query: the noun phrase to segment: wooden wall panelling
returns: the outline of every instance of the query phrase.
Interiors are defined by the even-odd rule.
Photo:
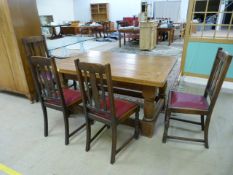
[[[22,37],[30,36],[41,35],[39,17],[36,4],[36,0],[0,0],[0,26],[1,26],[0,30],[3,35],[1,35],[1,48],[5,48],[0,58],[1,62],[0,68],[4,67],[5,71],[6,72],[4,76],[0,75],[2,79],[6,80],[1,80],[0,88],[11,91],[20,93],[25,95],[31,99],[35,92],[34,84],[32,80],[32,76],[30,70],[28,62],[28,58],[26,56],[22,42]],[[13,79],[13,83],[9,80],[6,79]],[[2,64],[2,60],[4,60],[4,64]],[[10,83],[6,84],[7,80]]]
[[[1,26],[1,50],[2,54],[0,55],[4,56],[0,58],[1,60],[1,69],[5,70],[3,74],[1,74],[1,81],[4,82],[9,82],[6,84],[0,84],[1,88],[2,89],[11,91],[15,92],[19,92],[24,94],[28,92],[28,89],[27,84],[25,80],[25,76],[24,72],[21,67],[22,67],[21,59],[18,48],[16,40],[14,33],[14,29],[13,29],[7,2],[7,0],[0,0],[0,13],[1,18],[0,22]],[[21,79],[19,89],[17,85],[16,87],[16,82],[17,78]]]
[[[36,0],[19,0],[21,1],[15,0],[8,0],[9,7],[12,21],[20,53],[22,60],[22,62],[26,76],[26,78],[29,89],[31,95],[34,96],[35,92],[35,89],[32,77],[31,71],[29,66],[28,59],[25,52],[24,47],[22,43],[22,39],[23,37],[32,36],[36,36],[41,35],[40,23],[36,2]],[[21,82],[16,82],[19,83]]]

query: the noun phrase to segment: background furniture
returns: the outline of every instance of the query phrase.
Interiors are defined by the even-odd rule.
[[[156,47],[157,39],[157,23],[154,21],[141,21],[140,24],[140,49],[143,50],[151,50],[155,48]]]
[[[126,27],[121,27],[123,28],[118,29],[119,37],[119,47],[121,47],[122,32],[123,34],[124,46],[126,43],[126,38],[133,39],[139,39],[140,28],[138,27],[128,27],[130,28]]]
[[[65,129],[65,145],[69,145],[69,138],[85,126],[85,124],[82,125],[77,129],[70,133],[69,130],[69,119],[68,121],[69,116],[72,112],[72,109],[77,107],[82,101],[81,94],[78,90],[75,90],[67,88],[62,88],[58,74],[56,64],[54,58],[50,58],[37,56],[31,56],[30,59],[30,64],[34,81],[36,85],[37,93],[39,96],[43,112],[44,120],[44,136],[47,137],[48,135],[48,125],[47,108],[51,108],[57,110],[62,111],[63,113]]]
[[[91,37],[75,36],[69,36],[62,38],[58,40],[47,40],[47,44],[50,54],[60,58],[68,57],[70,56],[66,49],[67,49],[66,46],[68,46],[79,43],[80,45],[80,50],[83,51],[85,50],[84,46],[84,42],[89,40],[93,40],[94,38],[95,37]],[[62,49],[62,52],[60,54],[56,54],[53,52],[58,49]]]
[[[103,65],[99,64],[89,63],[83,62],[79,62],[79,60],[75,60],[76,69],[78,78],[80,83],[80,87],[82,95],[84,111],[86,119],[87,131],[86,138],[86,151],[89,151],[91,142],[101,133],[105,127],[111,127],[112,131],[112,141],[111,162],[112,165],[115,161],[116,154],[126,146],[133,138],[138,139],[139,135],[139,113],[140,107],[135,103],[120,99],[114,98],[112,81],[110,64]],[[133,136],[132,136],[117,149],[117,126],[121,123],[128,119],[135,112],[135,121],[134,125],[135,131]],[[104,127],[102,127],[92,138],[91,133],[91,124],[93,120],[104,123]]]
[[[170,91],[169,94],[168,102],[166,110],[165,121],[165,126],[163,138],[163,141],[165,144],[167,139],[175,139],[187,141],[204,142],[206,148],[209,148],[208,139],[208,133],[209,125],[212,113],[221,88],[232,59],[232,56],[227,54],[220,48],[217,53],[207,85],[203,96],[186,93],[174,91]],[[175,120],[195,124],[201,125],[202,129],[204,132],[204,139],[197,139],[182,137],[168,135],[168,131],[170,120]],[[201,116],[201,123],[198,122],[171,117],[172,112],[178,113],[191,114],[197,115]],[[208,99],[210,100],[210,104],[208,104]],[[206,115],[206,120],[205,118]]]
[[[162,38],[165,36],[163,35],[167,33],[168,37],[167,40],[168,38],[168,45],[169,47],[174,40],[174,33],[175,29],[173,28],[162,28],[158,27],[157,30],[157,34],[158,32],[157,37],[157,43],[162,40]]]
[[[119,27],[120,27],[135,26],[136,28],[139,24],[139,22],[138,17],[124,17],[123,20],[116,21],[117,25],[117,29],[119,29]]]
[[[65,35],[75,35],[80,34],[79,21],[72,21],[70,26],[61,26],[61,33]]]
[[[40,18],[40,22],[41,26],[46,25],[50,25],[53,21],[54,23],[53,15],[40,15],[39,18]],[[51,29],[53,28],[49,28],[41,27],[42,33],[43,35],[47,35],[50,34],[51,35],[52,34],[52,30]]]
[[[31,100],[34,93],[35,95],[35,90],[30,69],[27,57],[21,39],[26,36],[41,35],[39,18],[36,5],[36,0],[0,0],[0,21],[1,25],[0,30],[0,67],[0,89],[25,95]]]
[[[142,130],[142,134],[151,137],[153,136],[155,123],[159,114],[161,110],[164,106],[164,102],[166,86],[167,78],[177,59],[170,57],[160,56],[158,57],[143,55],[121,53],[109,52],[104,52],[91,51],[77,55],[80,61],[92,63],[97,63],[101,64],[110,63],[112,70],[112,77],[115,94],[116,93],[133,96],[144,99],[144,118],[140,122]],[[75,66],[73,62],[75,58],[68,58],[63,60],[57,60],[57,66],[62,77],[67,77],[77,79]]]
[[[80,27],[70,26],[62,26],[61,29],[61,34],[64,35],[75,35],[80,34]]]
[[[92,4],[90,5],[91,11],[91,17],[93,21],[101,22],[102,21],[109,21],[109,4],[107,3],[94,3],[96,4]]]
[[[68,24],[60,24],[54,25],[48,24],[50,25],[43,25],[42,27],[50,28],[52,32],[50,37],[48,38],[51,39],[55,39],[63,37],[62,36],[62,32],[61,27],[64,26],[68,26]],[[59,29],[59,33],[57,34],[56,30],[57,26]]]

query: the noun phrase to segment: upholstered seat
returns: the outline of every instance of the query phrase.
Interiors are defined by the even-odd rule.
[[[77,102],[82,100],[82,99],[80,91],[66,88],[63,88],[64,99],[67,106],[69,106]]]
[[[170,107],[173,108],[184,108],[191,109],[208,110],[209,105],[205,97],[203,96],[191,94],[187,93],[171,91],[171,96]]]
[[[82,99],[80,91],[67,88],[63,88],[63,92],[65,104],[66,106],[70,106],[76,103],[81,101]],[[47,103],[53,104],[56,105],[61,105],[61,101],[62,102],[59,98],[57,99],[53,99],[49,100],[51,99],[44,101]],[[59,95],[59,93],[56,94]]]
[[[116,118],[119,120],[123,118],[121,117],[124,117],[126,113],[127,113],[134,110],[138,107],[137,104],[126,100],[118,99],[114,99],[115,106]],[[109,115],[103,112],[104,113],[99,112],[95,112],[96,114],[97,115],[102,118],[109,120],[111,120],[111,116],[109,113]],[[108,111],[110,111],[111,106],[109,98],[106,98],[106,106]],[[104,104],[102,102],[101,106],[102,110],[104,108]]]

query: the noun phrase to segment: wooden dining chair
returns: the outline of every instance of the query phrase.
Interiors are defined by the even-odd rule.
[[[40,35],[42,36],[33,36],[25,37],[22,39],[28,59],[30,59],[31,56],[38,56],[46,57],[50,57],[54,56],[50,54],[47,47],[46,40],[44,35]],[[77,89],[77,85],[76,81],[73,81],[72,85],[69,87],[74,87],[74,89]],[[64,57],[63,57],[59,59],[64,59]],[[58,57],[56,56],[56,58],[60,58]]]
[[[97,64],[87,63],[81,62],[77,59],[75,62],[76,69],[83,101],[84,112],[86,119],[86,129],[87,133],[86,138],[86,151],[89,151],[91,142],[107,127],[111,127],[112,131],[112,139],[111,162],[112,165],[115,161],[115,155],[126,146],[133,138],[138,139],[139,135],[139,113],[140,107],[135,103],[120,99],[114,98],[113,91],[111,72],[110,64],[103,65]],[[130,117],[130,116],[135,113],[135,121],[134,126],[135,130],[134,135],[127,140],[124,144],[117,149],[117,126],[124,121]],[[105,124],[92,138],[91,136],[91,121],[97,121]]]
[[[212,113],[221,88],[233,56],[228,55],[222,48],[219,48],[215,59],[209,79],[203,96],[193,94],[174,91],[173,90],[169,92],[168,101],[166,109],[165,118],[165,127],[163,137],[163,142],[166,143],[167,139],[176,139],[185,141],[204,142],[206,148],[209,148],[208,139],[208,131]],[[193,124],[201,125],[201,127],[204,132],[204,139],[196,139],[192,138],[180,137],[168,135],[168,131],[170,120],[175,120],[183,122],[187,122]],[[200,116],[200,122],[198,122],[177,118],[171,116],[171,112],[177,113],[192,114]]]
[[[68,118],[72,112],[72,109],[76,108],[82,101],[81,95],[80,91],[68,88],[62,88],[59,78],[55,61],[53,57],[50,58],[37,56],[31,56],[30,59],[30,65],[34,81],[36,85],[36,89],[39,96],[43,112],[44,120],[44,136],[47,137],[48,135],[48,125],[47,108],[50,108],[61,111],[63,112],[65,131],[65,145],[69,145],[69,138],[85,126],[85,123],[71,133],[69,131],[69,122]]]
[[[24,37],[22,40],[25,48],[26,54],[28,57],[29,59],[32,56],[37,56],[50,57],[50,56],[47,46],[45,38],[45,36],[43,35],[39,36],[34,36]]]

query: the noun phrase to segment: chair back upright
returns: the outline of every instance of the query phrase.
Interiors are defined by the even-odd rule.
[[[55,60],[53,57],[49,58],[37,56],[33,56],[31,57],[30,58],[30,64],[34,81],[36,86],[37,92],[38,96],[39,94],[40,101],[48,106],[59,110],[65,108],[65,102],[63,93],[55,62]]]
[[[211,114],[212,112],[217,99],[223,83],[227,73],[229,67],[231,63],[232,57],[233,56],[229,55],[225,52],[224,52],[222,48],[219,48],[216,55],[214,63],[212,67],[212,68],[208,82],[204,93],[204,97],[209,97],[210,100],[209,111]]]
[[[75,64],[76,68],[81,91],[85,114],[88,115],[89,113],[96,114],[100,113],[99,114],[111,116],[111,120],[112,122],[116,121],[116,118],[114,102],[113,88],[112,84],[111,71],[110,64],[103,65],[99,64],[81,62],[77,59],[76,61],[75,59]]]
[[[31,56],[38,56],[49,57],[49,53],[46,42],[45,37],[46,36],[42,35],[40,36],[34,36],[26,37],[22,39],[23,41],[23,42],[28,59],[30,59]]]

